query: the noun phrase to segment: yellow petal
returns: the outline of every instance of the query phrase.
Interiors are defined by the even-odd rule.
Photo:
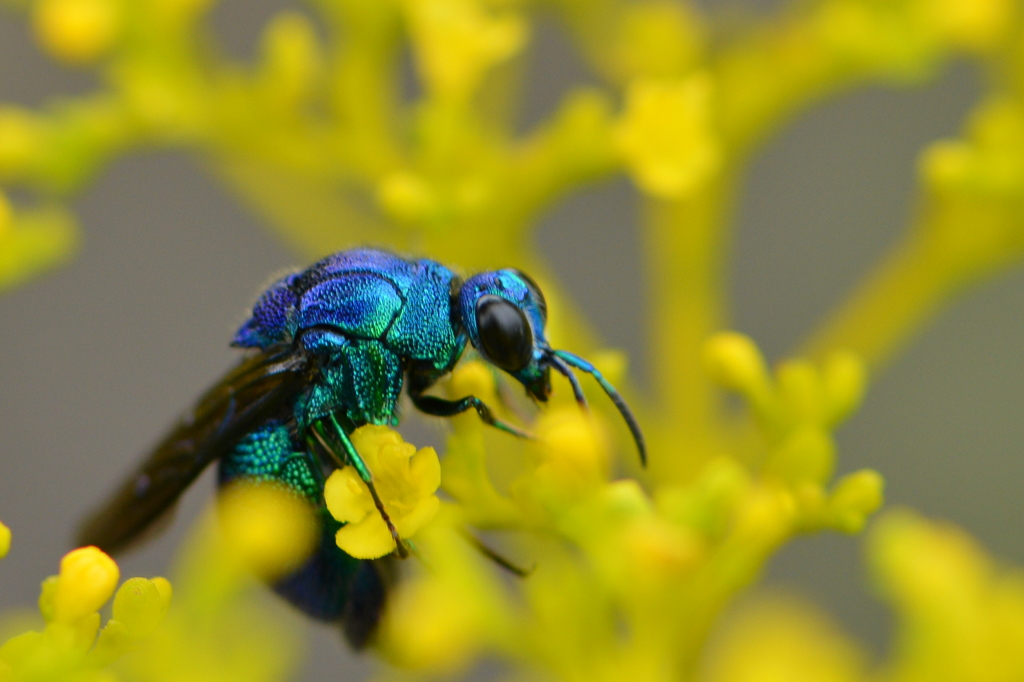
[[[371,514],[360,522],[347,524],[337,531],[336,540],[338,547],[353,557],[360,559],[372,559],[382,557],[395,549],[395,543],[383,520],[379,514]]]
[[[440,463],[436,451],[431,447],[425,447],[412,456],[409,465],[410,476],[417,492],[422,495],[431,495],[440,487],[441,476]]]
[[[362,521],[368,514],[375,511],[372,499],[367,488],[353,467],[347,467],[332,473],[325,485],[324,498],[329,511],[338,521],[356,523]]]
[[[406,538],[413,536],[428,523],[433,519],[440,507],[440,502],[438,497],[432,495],[418,501],[417,505],[412,511],[396,521],[396,527],[401,537]]]

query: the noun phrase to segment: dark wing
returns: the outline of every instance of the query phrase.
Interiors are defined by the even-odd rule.
[[[263,352],[247,357],[201,398],[191,413],[183,418],[157,446],[139,468],[126,479],[107,503],[84,522],[76,538],[76,546],[95,545],[109,553],[115,553],[126,548],[173,506],[183,492],[211,462],[222,456],[243,436],[297,395],[309,379],[307,361],[303,354],[288,352],[272,354]]]

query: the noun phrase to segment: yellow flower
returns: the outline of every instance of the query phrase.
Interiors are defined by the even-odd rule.
[[[41,124],[36,116],[24,109],[3,104],[0,108],[0,174],[7,175],[23,172],[32,159],[38,152],[43,137]]]
[[[51,54],[61,60],[74,63],[89,62],[99,57],[109,49],[116,37],[119,23],[118,8],[114,0],[43,0],[37,5],[34,18],[37,38]]]
[[[704,46],[704,29],[695,11],[687,5],[670,0],[649,0],[645,2],[631,3],[625,7],[616,38],[611,50],[614,71],[626,81],[635,77],[666,78],[679,77],[693,65]]]
[[[543,414],[537,423],[535,428],[542,459],[536,473],[539,480],[556,485],[565,492],[580,492],[591,488],[607,479],[610,467],[610,450],[608,440],[592,417],[574,404],[565,408],[552,410]]]
[[[114,597],[113,616],[101,631],[99,610],[111,598],[120,570],[110,557],[95,547],[85,547],[70,552],[62,558],[59,575],[43,580],[38,607],[47,625],[42,631],[27,631],[10,638],[0,646],[0,680],[32,680],[38,682],[98,682],[112,679],[103,668],[130,651],[138,642],[152,634],[165,616],[171,596],[170,584],[163,578],[146,579],[134,578],[125,582]]]
[[[884,597],[895,607],[899,629],[895,659],[891,665],[902,680],[926,680],[938,682],[966,680],[1024,680],[1024,583],[1019,570],[1008,571],[997,565],[970,536],[954,526],[929,521],[910,511],[890,513],[873,528],[868,547],[876,580]]]
[[[120,573],[117,564],[107,555],[96,547],[91,546],[74,550],[65,555],[61,561],[59,574],[53,596],[53,619],[60,622],[72,622],[95,612],[112,596],[117,585]]]
[[[0,559],[4,558],[9,551],[11,542],[11,532],[9,528],[1,522],[0,524]]]
[[[918,0],[916,9],[923,23],[929,24],[954,43],[969,49],[980,50],[990,48],[997,39],[1006,34],[1015,10],[1014,3],[1010,0]]]
[[[840,631],[813,607],[792,600],[776,598],[762,598],[756,603],[747,605],[727,627],[724,636],[712,652],[704,682],[754,682],[812,680],[816,682],[858,682],[863,679],[864,654]]]
[[[232,486],[219,497],[219,515],[226,542],[231,546],[233,555],[259,576],[269,579],[285,574],[297,567],[308,557],[314,546],[317,536],[317,524],[311,506],[289,489],[279,485],[264,483],[242,482]]]
[[[722,151],[712,125],[713,82],[707,73],[700,73],[675,81],[638,80],[627,88],[625,110],[616,132],[616,143],[640,189],[649,194],[666,199],[680,199],[699,189],[718,171],[722,163]]]
[[[418,54],[421,72],[429,91],[438,97],[460,99],[472,93],[488,70],[516,54],[525,43],[527,34],[526,24],[514,13],[492,14],[478,0],[408,0],[405,5],[409,20],[413,44]]]
[[[372,474],[375,487],[388,514],[401,537],[410,538],[435,516],[440,503],[435,493],[440,484],[440,465],[436,452],[429,447],[418,450],[411,444],[404,442],[398,433],[384,426],[366,425],[353,432],[351,439]],[[333,472],[326,484],[324,495],[329,510],[337,520],[345,523],[336,536],[338,546],[353,557],[368,559],[383,556],[395,549],[394,541],[376,508],[368,488],[352,466]]]

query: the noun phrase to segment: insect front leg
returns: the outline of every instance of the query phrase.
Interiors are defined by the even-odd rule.
[[[443,399],[433,396],[426,396],[419,393],[410,392],[410,397],[413,403],[420,411],[431,416],[450,417],[463,413],[474,408],[484,423],[521,438],[534,439],[533,435],[495,417],[489,407],[481,400],[474,396],[468,396],[455,401]]]
[[[333,414],[312,424],[311,430],[313,439],[325,450],[332,461],[339,467],[347,465],[353,466],[361,479],[367,486],[378,512],[385,523],[396,545],[398,553],[401,558],[408,558],[408,549],[385,509],[374,484],[372,474],[361,457],[345,431]],[[334,435],[344,451],[344,459],[340,456],[332,446],[328,436],[325,421],[329,423]]]

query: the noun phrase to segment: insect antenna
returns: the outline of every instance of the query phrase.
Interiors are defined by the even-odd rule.
[[[576,400],[580,407],[586,410],[588,407],[586,399],[578,379],[572,371],[571,367],[562,359],[553,353],[549,353],[546,357],[550,365],[554,368],[570,382]]]
[[[593,376],[612,401],[625,421],[633,437],[638,449],[642,466],[646,467],[647,459],[645,440],[636,419],[628,405],[618,392],[592,364],[580,357],[566,351],[555,350],[550,353],[553,358],[562,360],[568,367],[575,368]],[[553,366],[558,367],[553,361]]]

